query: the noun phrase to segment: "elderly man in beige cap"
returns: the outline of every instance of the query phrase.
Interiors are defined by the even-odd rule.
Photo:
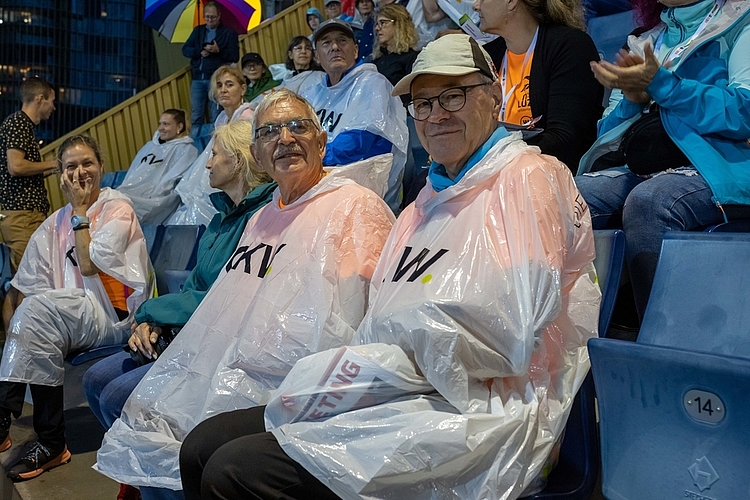
[[[418,136],[433,159],[426,186],[395,223],[371,280],[376,293],[350,347],[320,352],[299,360],[266,406],[222,415],[207,420],[186,438],[181,455],[182,475],[202,477],[201,491],[185,490],[186,498],[293,498],[514,499],[542,489],[575,395],[589,368],[586,341],[596,333],[600,297],[593,268],[594,246],[589,213],[565,165],[523,142],[519,133],[509,134],[497,121],[502,101],[489,55],[467,35],[447,35],[428,45],[417,58],[410,74],[397,84],[393,94],[411,94],[409,110],[416,122]]]

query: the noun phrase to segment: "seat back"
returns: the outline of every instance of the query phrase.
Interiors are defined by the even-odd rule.
[[[672,232],[665,235],[651,293],[638,338],[639,343],[661,345],[711,353],[750,357],[750,269],[748,262],[750,255],[750,234],[734,233]]]
[[[750,360],[658,346],[607,339],[591,339],[588,344],[598,400],[602,449],[602,492],[607,499],[631,500],[680,498],[711,499],[747,499],[750,491],[750,475],[746,472],[750,460],[750,433],[747,426],[750,413],[750,399],[747,395],[750,384]]]
[[[599,322],[599,337],[605,337],[614,309],[624,265],[625,243],[625,236],[623,230],[594,230],[594,236],[596,255],[594,263],[597,273],[598,281],[602,294]]]
[[[115,176],[111,187],[114,189],[118,188],[122,183],[124,180],[127,173],[127,170],[121,170],[114,172]]]
[[[196,265],[199,240],[205,230],[205,226],[180,225],[163,226],[156,238],[151,253],[151,260],[156,275],[157,289],[160,295],[168,293],[169,289],[165,270],[192,270]]]
[[[636,27],[633,11],[628,11],[615,14],[593,18],[588,21],[587,26],[587,32],[594,42],[599,53],[600,59],[605,61],[614,62],[615,56],[622,47],[626,44],[628,34],[632,32]],[[611,90],[605,88],[605,92],[603,105],[607,108],[609,96]]]
[[[100,182],[100,188],[112,188],[116,178],[116,172],[107,172],[102,175]]]
[[[566,425],[564,438],[560,451],[559,461],[548,477],[548,483],[543,491],[526,498],[530,500],[577,500],[589,498],[593,492],[599,475],[600,461],[599,440],[596,417],[594,384],[590,372],[585,379],[575,399]]]

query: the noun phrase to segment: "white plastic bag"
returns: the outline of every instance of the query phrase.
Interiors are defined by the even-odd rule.
[[[288,455],[343,498],[474,499],[513,499],[533,493],[542,483],[536,482],[562,433],[574,396],[589,368],[586,341],[596,335],[600,296],[593,267],[594,248],[590,217],[566,166],[516,139],[520,133],[500,140],[457,184],[435,194],[429,181],[414,203],[401,214],[387,242],[372,281],[377,291],[352,343],[356,353],[373,360],[364,350],[401,349],[417,374],[423,376],[435,392],[393,398],[390,389],[381,399],[376,385],[367,392],[373,403],[367,408],[359,398],[350,410],[327,418],[300,420],[296,411],[280,411],[290,402],[298,404],[283,387],[295,388],[293,394],[317,394],[319,383],[305,367],[329,363],[330,353],[315,353],[293,368],[268,405],[266,423]]]
[[[217,413],[264,404],[292,366],[308,354],[348,344],[365,311],[372,273],[394,218],[381,198],[345,177],[348,170],[355,177],[363,177],[362,172],[383,171],[384,167],[372,168],[382,157],[339,168],[294,202],[280,209],[278,189],[272,202],[251,217],[235,251],[190,320],[155,363],[130,396],[120,418],[107,433],[97,456],[96,469],[109,477],[131,485],[181,489],[178,465],[179,448],[186,434],[200,422]]]

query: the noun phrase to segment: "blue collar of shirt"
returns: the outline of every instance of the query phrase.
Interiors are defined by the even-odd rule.
[[[343,80],[346,75],[358,66],[362,64],[364,62],[361,60],[345,72],[342,75],[340,81],[339,79],[339,83]],[[329,76],[326,73],[326,86],[328,87],[332,87]]]
[[[465,174],[469,170],[481,160],[497,142],[509,136],[509,134],[504,127],[498,126],[486,142],[475,152],[470,157],[464,166],[455,178],[451,180],[448,176],[444,166],[433,161],[429,168],[428,177],[435,191],[439,192],[458,183]]]

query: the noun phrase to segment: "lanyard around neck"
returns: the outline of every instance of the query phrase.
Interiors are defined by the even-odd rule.
[[[502,63],[501,74],[501,87],[503,98],[503,100],[500,112],[500,121],[505,121],[507,104],[511,96],[514,92],[519,83],[514,84],[510,89],[506,91],[507,87],[507,83],[508,49],[506,49]],[[521,75],[525,74],[527,65],[532,57],[537,42],[539,27],[537,27],[531,43],[525,54]]]
[[[685,42],[675,48],[661,63],[664,66],[680,57],[684,52],[705,29],[713,18],[717,15],[727,0],[715,0],[714,6],[691,37]],[[658,56],[660,50],[663,44],[664,37],[667,30],[666,29],[662,31],[657,40],[654,49],[655,54]]]

